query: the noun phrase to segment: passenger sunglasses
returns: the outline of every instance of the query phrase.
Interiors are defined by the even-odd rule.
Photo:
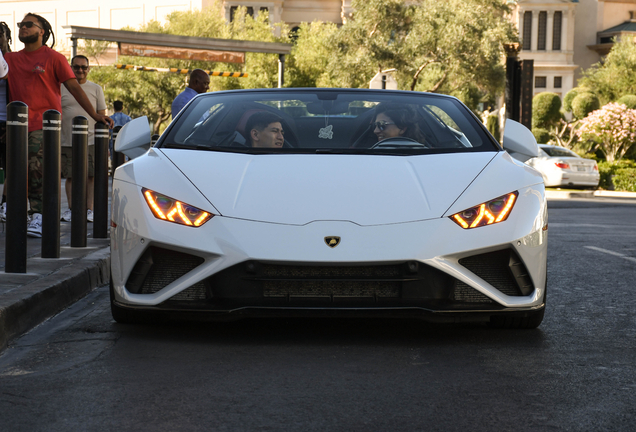
[[[89,66],[83,65],[72,65],[72,68],[76,70],[80,70],[87,71]]]
[[[31,28],[34,26],[38,27],[38,28],[42,29],[42,27],[31,21],[26,21],[17,23],[19,29],[23,27],[30,28]]]
[[[390,122],[374,122],[373,124],[372,122],[373,129],[374,131],[376,127],[377,128],[381,131],[384,131],[388,125],[393,125],[396,123]]]

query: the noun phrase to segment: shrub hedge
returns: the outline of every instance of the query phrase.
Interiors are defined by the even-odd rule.
[[[592,111],[600,109],[600,102],[597,96],[590,92],[581,92],[573,99],[571,104],[572,108],[572,112],[575,118],[579,119],[583,119]]]
[[[615,102],[620,103],[625,105],[630,109],[636,109],[636,95],[624,95]]]
[[[598,164],[600,176],[599,188],[608,190],[627,191],[636,192],[636,162],[632,160],[624,159],[615,163],[611,163],[604,161],[599,161]]]

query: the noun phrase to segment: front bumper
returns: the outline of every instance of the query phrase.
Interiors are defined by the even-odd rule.
[[[184,227],[155,219],[146,207],[137,186],[119,182],[114,189],[118,195],[130,198],[113,200],[113,220],[115,225],[111,230],[113,301],[121,307],[141,310],[205,312],[221,314],[302,313],[393,313],[478,314],[535,311],[544,306],[547,247],[547,213],[542,185],[520,191],[520,199],[507,222],[465,231],[447,218],[380,226],[362,226],[342,221],[317,221],[300,227],[217,217],[199,228]],[[328,247],[323,240],[328,236],[341,236],[341,243],[335,248]]]

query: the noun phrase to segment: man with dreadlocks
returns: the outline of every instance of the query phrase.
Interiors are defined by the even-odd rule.
[[[55,43],[55,39],[50,23],[39,15],[28,13],[18,25],[19,31],[19,40],[25,44],[25,48],[19,52],[7,53],[6,59],[10,69],[8,77],[10,101],[21,101],[27,104],[29,108],[28,167],[28,190],[31,218],[27,232],[31,237],[41,237],[42,229],[43,186],[42,159],[42,115],[46,110],[54,109],[62,113],[61,100],[61,83],[94,121],[108,124],[112,129],[112,120],[103,114],[97,113],[76,78],[66,58],[52,49]],[[51,48],[44,44],[52,37]]]

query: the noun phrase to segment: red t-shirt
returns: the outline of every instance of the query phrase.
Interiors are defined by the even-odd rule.
[[[30,53],[24,50],[6,53],[4,56],[9,66],[8,82],[9,86],[9,101],[21,101],[27,104],[29,109],[29,132],[42,129],[42,114],[52,108],[62,113],[60,85],[70,79],[76,78],[66,58],[61,54],[46,46],[42,47]]]

